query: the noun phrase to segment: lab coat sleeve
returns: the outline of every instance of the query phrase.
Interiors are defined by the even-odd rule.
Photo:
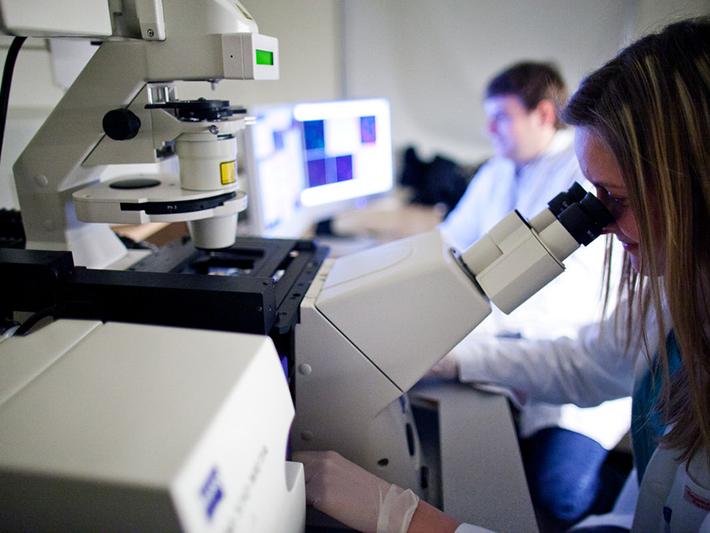
[[[595,406],[607,400],[629,396],[632,392],[635,365],[638,352],[633,346],[624,354],[624,319],[615,324],[613,317],[604,322],[583,327],[576,338],[562,337],[552,340],[481,339],[471,335],[451,351],[458,363],[460,380],[466,382],[491,383],[515,390],[529,400],[557,404],[573,403],[581,407]]]

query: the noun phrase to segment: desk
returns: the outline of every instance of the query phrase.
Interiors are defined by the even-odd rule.
[[[441,505],[444,511],[460,520],[501,532],[534,532],[538,529],[528,489],[508,401],[502,396],[479,391],[459,383],[434,380],[423,380],[408,392],[414,409],[436,409],[438,416],[438,443],[426,443],[427,435],[421,435],[423,449],[438,445],[441,477],[443,481]]]
[[[176,223],[151,223],[131,225],[113,225],[112,228],[114,232],[121,236],[129,238],[136,242],[146,241],[157,246],[162,246],[176,239],[188,234],[186,222],[178,222]]]
[[[367,249],[382,244],[432,230],[442,221],[444,212],[438,206],[424,206],[409,203],[409,194],[401,189],[388,195],[371,201],[363,207],[344,211],[332,218],[332,230],[336,236],[319,236],[307,235],[306,238],[315,238],[320,244],[330,247],[330,257],[339,257]]]
[[[334,217],[333,226],[336,234],[372,237],[381,242],[386,242],[399,239],[432,230],[443,220],[444,211],[436,206],[425,206],[408,203],[408,194],[404,191],[397,191],[389,195],[370,202],[363,208],[346,211]]]

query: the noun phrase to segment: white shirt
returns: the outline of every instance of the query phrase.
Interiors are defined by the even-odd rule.
[[[482,364],[498,367],[499,385],[510,385],[504,377],[514,370],[497,356],[491,345],[502,349],[516,341],[500,340],[496,337],[521,337],[525,339],[550,339],[565,335],[574,336],[579,328],[601,318],[602,269],[605,245],[604,239],[599,238],[589,246],[576,251],[566,262],[566,271],[508,316],[494,308],[490,316],[453,350],[458,362],[462,381],[486,381],[488,376],[475,374]],[[547,202],[576,182],[588,187],[573,151],[573,131],[562,130],[557,132],[547,149],[536,159],[517,169],[511,160],[496,156],[481,167],[456,207],[440,226],[444,236],[457,248],[464,249],[471,245],[514,208],[528,219],[547,207]],[[587,409],[581,409],[573,405],[528,404],[522,411],[520,419],[520,434],[526,437],[545,427],[560,427],[586,435],[608,449],[613,448],[628,430],[630,422],[630,397]]]
[[[536,159],[517,169],[511,160],[498,156],[493,157],[481,167],[473,178],[462,198],[440,227],[451,243],[461,249],[471,245],[512,210],[516,209],[528,219],[547,206],[547,202],[560,192],[565,191],[576,181],[584,185],[585,179],[580,169],[572,146],[573,131],[561,130],[556,133],[547,149]]]

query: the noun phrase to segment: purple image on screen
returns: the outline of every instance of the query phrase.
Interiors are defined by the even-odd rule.
[[[360,122],[361,142],[364,144],[371,144],[376,143],[376,116],[365,116],[360,118]]]
[[[353,155],[346,155],[337,157],[336,158],[336,173],[337,181],[340,182],[350,180],[353,178]]]
[[[323,185],[326,183],[326,159],[315,159],[313,160],[309,160],[307,165],[308,169],[308,181],[309,187],[315,187]]]

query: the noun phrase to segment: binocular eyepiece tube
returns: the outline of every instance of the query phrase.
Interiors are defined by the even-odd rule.
[[[548,203],[548,207],[527,222],[516,210],[504,218],[479,240],[460,255],[460,260],[489,298],[504,312],[511,311],[564,270],[563,261],[581,245],[588,245],[615,219],[596,197],[575,183],[570,189],[557,195]]]
[[[588,192],[576,182],[568,191],[558,194],[548,204],[548,208],[537,215],[530,221],[530,225],[537,233],[539,237],[549,248],[558,260],[562,261],[567,257],[580,245],[588,245],[602,233],[604,227],[613,222],[614,218],[602,203],[592,194]]]

